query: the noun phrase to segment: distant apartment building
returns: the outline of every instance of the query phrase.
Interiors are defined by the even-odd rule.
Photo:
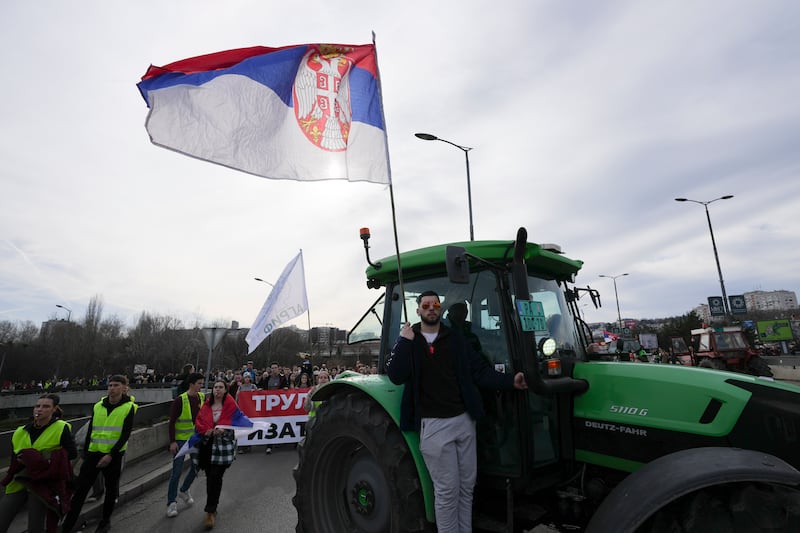
[[[709,323],[711,319],[710,310],[709,306],[706,304],[700,304],[692,309],[692,310],[698,317],[703,323]]]
[[[774,291],[757,291],[745,292],[743,295],[746,303],[747,311],[780,311],[798,309],[796,294],[792,291],[780,290]],[[708,304],[701,304],[696,307],[693,310],[702,321],[707,323],[711,321],[710,310]]]
[[[744,296],[748,311],[766,311],[795,309],[798,307],[796,294],[792,291],[780,290],[774,291],[759,291],[745,292]]]

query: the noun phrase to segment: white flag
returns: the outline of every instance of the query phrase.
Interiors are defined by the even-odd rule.
[[[305,313],[308,309],[307,297],[305,283],[302,251],[287,265],[264,304],[258,316],[250,329],[246,339],[251,354],[263,340],[283,324]]]

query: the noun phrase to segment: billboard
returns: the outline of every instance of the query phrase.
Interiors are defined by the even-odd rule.
[[[730,309],[732,314],[747,314],[747,308],[745,299],[743,295],[732,295],[728,297]]]
[[[791,341],[793,338],[792,330],[788,319],[759,321],[757,322],[758,338],[763,342]]]
[[[708,300],[709,310],[711,316],[725,316],[725,310],[723,298],[719,296],[711,296],[706,300]]]

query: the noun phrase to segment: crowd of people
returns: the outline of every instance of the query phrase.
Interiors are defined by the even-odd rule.
[[[324,363],[318,366],[314,366],[306,359],[300,364],[293,367],[282,366],[277,362],[272,362],[269,367],[258,369],[254,368],[253,362],[249,361],[240,369],[235,370],[231,369],[223,370],[216,369],[211,373],[212,379],[221,379],[228,383],[231,389],[231,394],[235,397],[238,390],[265,390],[278,389],[309,388],[318,384],[320,374],[325,375],[325,381],[335,379],[341,372],[352,371],[364,374],[378,374],[377,364],[368,365],[357,361],[355,365],[351,367],[328,366]],[[248,377],[249,379],[244,389],[240,389]],[[186,375],[185,369],[181,376]]]
[[[17,428],[12,439],[13,454],[7,476],[0,482],[5,488],[5,495],[0,501],[0,533],[7,531],[17,514],[27,507],[29,532],[56,532],[60,523],[62,533],[69,533],[76,525],[85,502],[93,489],[103,500],[102,518],[95,532],[105,533],[110,530],[110,521],[119,493],[119,485],[125,454],[137,407],[126,376],[117,374],[85,380],[52,379],[42,383],[34,382],[24,389],[41,393],[33,410],[33,420]],[[190,489],[199,469],[206,472],[207,496],[203,526],[207,529],[214,528],[224,473],[235,459],[237,444],[231,424],[253,428],[253,423],[240,411],[236,400],[240,391],[295,388],[310,389],[326,383],[346,370],[364,374],[377,373],[377,366],[358,363],[352,368],[313,366],[307,359],[292,368],[273,362],[267,368],[256,369],[250,360],[240,369],[214,370],[209,381],[214,385],[209,394],[203,394],[205,375],[190,364],[185,365],[180,374],[165,375],[161,383],[174,388],[169,423],[169,449],[174,458],[167,496],[167,517],[178,516],[178,501],[191,506],[194,502]],[[64,420],[57,392],[77,387],[105,387],[108,392],[95,403],[83,437],[77,442],[70,423]],[[309,395],[305,407],[313,417],[318,402],[312,402]],[[186,455],[191,458],[191,466],[181,482]],[[197,439],[186,452],[183,446],[193,438]]]
[[[311,366],[307,359],[304,363],[290,367],[273,363],[268,367],[261,369],[255,369],[251,360],[240,369],[214,369],[210,375],[214,378],[224,379],[230,386],[241,381],[245,373],[250,374],[252,383],[259,389],[276,388],[305,388],[314,386],[319,372],[327,372],[330,379],[347,370],[367,374],[377,374],[376,364],[368,365],[357,361],[354,366],[341,366],[333,365],[329,367],[325,364]],[[44,380],[38,379],[23,381],[4,380],[1,387],[3,392],[28,393],[54,393],[84,390],[105,390],[111,374],[104,376],[94,375],[90,377],[52,377]],[[185,369],[183,372],[167,372],[163,374],[152,372],[135,373],[130,380],[130,387],[174,386],[186,377]],[[277,386],[268,387],[267,382],[273,374],[272,366],[278,366],[278,373],[281,377],[281,383]],[[205,374],[203,369],[198,371]],[[307,382],[300,381],[307,378]],[[301,377],[306,373],[306,378]]]
[[[466,533],[472,530],[472,498],[477,473],[475,420],[483,414],[481,399],[474,385],[493,390],[527,390],[525,375],[500,373],[478,354],[463,334],[440,323],[442,304],[438,294],[428,290],[417,297],[419,324],[405,323],[385,366],[392,383],[405,385],[401,403],[400,429],[420,433],[420,450],[433,482],[436,526],[440,532]],[[129,393],[127,377],[118,374],[108,378],[108,393],[95,404],[84,444],[83,462],[76,483],[72,485],[72,464],[78,452],[69,424],[61,420],[57,394],[44,393],[35,404],[32,422],[18,428],[12,439],[14,455],[7,476],[0,483],[6,487],[6,496],[0,500],[0,533],[4,533],[28,501],[28,531],[55,532],[59,521],[63,519],[62,533],[71,533],[85,500],[101,472],[106,483],[102,518],[95,533],[107,533],[118,493],[122,463],[137,407]],[[175,381],[169,424],[169,449],[174,456],[167,496],[167,518],[178,516],[178,497],[186,506],[195,503],[190,490],[198,469],[206,472],[206,501],[203,525],[206,530],[214,529],[224,475],[236,458],[237,442],[236,430],[255,426],[239,408],[236,399],[240,391],[315,387],[337,377],[340,368],[314,367],[308,359],[291,369],[272,362],[268,368],[256,369],[250,360],[241,369],[210,372],[211,393],[203,395],[205,376],[188,363]],[[377,368],[358,363],[352,370],[364,374],[377,373]],[[42,478],[30,484],[31,465],[38,463]],[[185,455],[191,456],[191,467],[181,483]],[[316,404],[307,397],[305,407],[310,416],[315,416]]]

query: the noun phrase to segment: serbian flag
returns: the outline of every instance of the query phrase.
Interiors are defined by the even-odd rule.
[[[230,396],[225,396],[222,412],[218,423],[213,423],[210,403],[206,402],[202,405],[195,422],[196,428],[193,434],[176,453],[175,459],[187,454],[196,453],[198,444],[203,440],[205,431],[214,428],[233,430],[237,440],[246,436],[255,431],[267,429],[269,425],[261,421],[255,422],[249,419],[238,407],[234,399]]]
[[[272,48],[258,46],[219,52],[178,61],[162,67],[151,66],[137,85],[150,110],[146,122],[146,128],[154,144],[194,157],[267,178],[307,181],[339,179],[389,184],[390,180],[387,143],[382,107],[375,45],[306,44]]]
[[[613,340],[618,340],[619,336],[615,334],[608,331],[604,331],[603,335],[604,337],[604,341],[606,342],[610,342]]]

